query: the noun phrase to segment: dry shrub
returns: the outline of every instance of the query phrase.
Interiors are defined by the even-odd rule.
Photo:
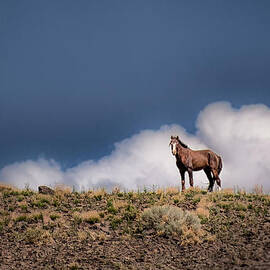
[[[73,270],[75,270],[82,269],[78,263],[74,262],[72,264],[71,262],[68,266],[68,269]]]
[[[204,218],[204,217],[208,218],[210,214],[208,209],[199,207],[196,209],[196,213],[200,218]]]
[[[17,202],[18,207],[20,208],[22,212],[27,212],[28,210],[27,211],[28,205],[25,201],[19,201],[21,202]]]
[[[84,194],[87,194],[84,196],[88,197],[86,196],[93,198],[93,197],[97,199],[97,200],[101,200],[107,193],[105,189],[103,188],[98,188],[100,189],[92,190],[90,190]]]
[[[81,242],[85,242],[83,241],[87,240],[88,236],[87,232],[80,230],[77,232],[78,238]]]
[[[193,235],[198,235],[201,229],[200,219],[193,213],[188,211],[184,211],[178,207],[174,206],[166,205],[164,206],[154,206],[150,208],[144,210],[142,214],[142,218],[145,227],[150,228],[154,228],[159,235],[164,235],[166,236],[171,235],[183,237],[186,233],[185,232],[190,230],[195,233]]]
[[[54,221],[62,217],[59,213],[55,212],[50,212],[49,214],[50,220]]]
[[[82,220],[81,213],[78,212],[74,212],[73,214],[73,218],[76,223],[79,224],[83,221]]]
[[[125,201],[121,200],[117,200],[113,202],[113,205],[116,210],[118,210],[122,208],[124,208],[128,206],[128,203]]]
[[[99,213],[95,210],[91,211],[89,211],[80,213],[76,212],[73,215],[74,219],[80,220],[88,223],[92,224],[100,222],[100,217]]]
[[[197,207],[196,211],[195,211],[197,215],[201,218],[207,217],[208,218],[210,214],[209,211],[209,210],[212,205],[212,204],[207,197],[201,197],[201,198],[197,206]]]
[[[41,212],[33,211],[35,212],[25,214],[13,213],[12,212],[11,219],[15,222],[13,223],[24,221],[30,223],[34,223],[43,222],[44,217],[42,212]]]
[[[189,244],[193,244],[202,242],[201,238],[202,239],[205,235],[205,232],[203,230],[199,230],[195,231],[193,229],[186,227],[188,226],[183,226],[183,230],[181,237],[181,244],[184,245]]]
[[[99,232],[98,234],[97,232],[97,239],[103,241],[107,239],[107,235],[103,232]]]
[[[45,230],[44,229],[41,235],[41,241],[45,243],[53,243],[55,242],[53,238],[51,233],[49,232],[51,231]]]
[[[88,239],[87,237],[87,239],[94,241],[100,240],[103,241],[107,239],[109,237],[103,232],[93,231],[89,231],[87,234]]]
[[[26,229],[26,231],[17,235],[20,241],[24,241],[24,242],[33,244],[36,243],[40,242],[44,243],[45,242],[49,242],[53,241],[53,239],[50,233],[50,232],[40,228],[34,227],[36,228],[30,228]]]
[[[92,192],[94,196],[102,196],[103,197],[106,193],[106,192],[104,188],[95,190]]]

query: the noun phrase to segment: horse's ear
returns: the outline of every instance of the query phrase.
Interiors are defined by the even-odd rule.
[[[179,140],[179,137],[178,136],[175,138]]]
[[[171,134],[171,139],[173,139],[173,136]]]

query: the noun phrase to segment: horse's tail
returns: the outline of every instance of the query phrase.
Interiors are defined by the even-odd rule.
[[[218,173],[219,175],[222,169],[223,164],[222,166],[222,160],[220,156],[218,156]]]
[[[219,175],[222,169],[222,161],[221,157],[216,154],[212,152],[209,152],[208,155],[208,161],[209,165],[212,169],[216,169],[218,173],[218,175]]]

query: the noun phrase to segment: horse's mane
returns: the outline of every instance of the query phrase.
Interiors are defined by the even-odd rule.
[[[190,148],[185,144],[178,138],[179,139],[177,139],[181,146],[185,148]]]

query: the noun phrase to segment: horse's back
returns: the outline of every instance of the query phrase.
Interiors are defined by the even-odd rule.
[[[208,150],[192,150],[191,154],[192,156],[192,158],[193,170],[197,171],[205,168],[205,167],[209,166],[209,163]]]

